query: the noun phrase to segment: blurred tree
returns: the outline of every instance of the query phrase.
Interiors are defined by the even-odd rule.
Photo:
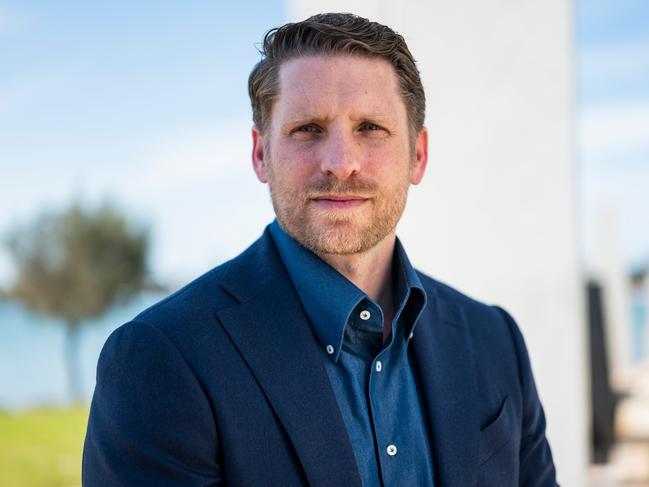
[[[146,230],[133,228],[111,205],[105,204],[93,210],[84,209],[77,203],[61,212],[47,212],[38,217],[32,224],[14,229],[7,238],[7,245],[16,265],[16,279],[8,293],[9,297],[19,301],[29,309],[46,316],[62,319],[66,326],[65,360],[71,397],[75,402],[81,400],[83,395],[79,366],[79,328],[86,320],[102,316],[113,304],[130,298],[144,287],[147,273],[146,259],[149,240]]]

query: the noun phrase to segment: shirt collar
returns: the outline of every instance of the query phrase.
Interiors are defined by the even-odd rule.
[[[276,219],[270,226],[270,233],[306,312],[313,326],[316,336],[334,361],[338,360],[344,336],[345,327],[350,315],[363,299],[369,299],[366,294],[340,273],[312,252],[304,247],[284,231]],[[416,294],[420,295],[415,312],[412,329],[426,302],[426,295],[418,275],[412,266],[398,238],[395,245],[395,264],[398,263],[398,268],[396,292],[399,297],[396,316],[402,312],[412,294],[412,289],[417,289]]]

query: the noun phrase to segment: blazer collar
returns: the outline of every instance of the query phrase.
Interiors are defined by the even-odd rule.
[[[477,377],[475,369],[475,360],[465,316],[461,309],[449,301],[439,296],[436,287],[428,283],[427,290],[429,297],[428,305],[420,318],[420,323],[412,339],[413,355],[428,413],[436,475],[441,486],[452,487],[474,485],[479,451],[480,414]]]
[[[271,406],[288,434],[303,467],[310,485],[361,485],[354,454],[338,405],[323,364],[325,352],[318,345],[300,301],[266,229],[261,238],[242,254],[231,262],[220,285],[239,301],[240,305],[218,311],[217,316],[263,390]]]

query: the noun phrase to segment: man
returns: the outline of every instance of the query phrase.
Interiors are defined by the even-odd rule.
[[[383,485],[490,486],[555,486],[555,473],[545,433],[545,423],[522,336],[513,320],[501,309],[480,304],[414,270],[395,234],[410,185],[421,181],[427,163],[427,133],[424,127],[424,93],[415,63],[403,39],[387,27],[349,14],[324,14],[270,31],[264,41],[263,58],[250,75],[249,87],[254,117],[252,163],[259,181],[268,183],[277,219],[249,249],[144,312],[112,334],[101,354],[86,440],[83,472],[85,485],[255,485],[376,486]]]

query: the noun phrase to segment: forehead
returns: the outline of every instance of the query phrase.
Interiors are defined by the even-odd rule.
[[[279,89],[275,108],[282,114],[298,111],[333,111],[342,109],[353,110],[388,112],[406,111],[401,97],[397,77],[393,67],[386,59],[354,55],[309,55],[287,60],[279,68]]]

